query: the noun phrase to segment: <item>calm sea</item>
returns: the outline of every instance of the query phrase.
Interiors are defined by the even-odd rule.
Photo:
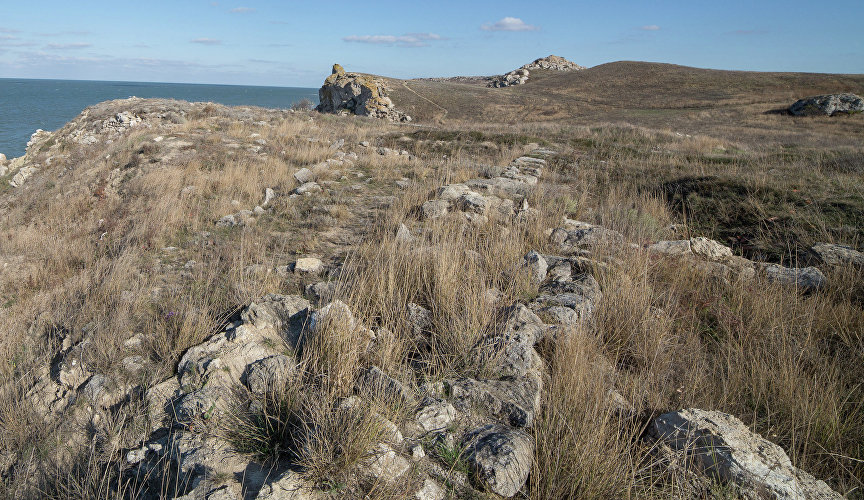
[[[30,136],[36,129],[53,130],[58,129],[74,118],[86,107],[102,101],[135,96],[145,98],[158,97],[194,101],[207,101],[230,105],[251,105],[272,108],[288,108],[292,103],[305,99],[318,103],[317,89],[308,88],[156,83],[90,81],[7,79],[0,79],[0,152],[11,158],[22,155]]]

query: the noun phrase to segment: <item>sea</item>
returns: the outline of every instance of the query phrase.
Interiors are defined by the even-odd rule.
[[[9,159],[23,155],[28,141],[32,133],[39,129],[52,131],[60,128],[79,114],[88,106],[108,100],[132,97],[151,98],[170,98],[189,101],[213,102],[228,105],[250,105],[271,108],[286,108],[305,98],[315,104],[319,102],[316,88],[163,83],[25,79],[0,79],[0,153],[4,153]]]

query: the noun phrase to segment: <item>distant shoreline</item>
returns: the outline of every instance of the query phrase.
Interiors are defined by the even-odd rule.
[[[164,98],[198,102],[212,102],[232,106],[256,106],[268,108],[287,108],[304,98],[316,105],[318,101],[318,88],[234,85],[84,80],[30,79],[20,78],[0,78],[0,135],[0,152],[11,158],[23,155],[29,138],[37,129],[56,130],[77,116],[87,107],[108,100],[129,98],[133,96],[143,98]]]

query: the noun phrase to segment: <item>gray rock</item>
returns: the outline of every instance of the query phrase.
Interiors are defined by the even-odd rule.
[[[798,268],[789,268],[775,264],[759,264],[759,266],[767,278],[771,281],[788,285],[796,286],[806,291],[814,291],[822,288],[826,282],[826,278],[819,269],[814,267]]]
[[[366,371],[359,381],[359,392],[371,400],[375,400],[398,404],[403,407],[409,407],[415,404],[415,399],[411,391],[400,382],[394,378],[389,376],[377,367],[373,366]]]
[[[450,389],[451,400],[455,408],[463,413],[478,412],[490,417],[503,420],[515,427],[530,427],[533,423],[534,417],[539,410],[542,385],[539,377],[524,377],[510,380],[487,380],[463,379],[447,382]]]
[[[824,263],[831,266],[852,265],[864,267],[864,253],[857,251],[850,247],[835,244],[821,243],[816,243],[811,249]]]
[[[407,226],[403,222],[397,230],[395,237],[398,242],[405,243],[411,243],[415,238],[411,233]]]
[[[789,111],[792,115],[799,116],[817,116],[822,115],[833,116],[837,114],[843,114],[864,112],[864,99],[852,93],[842,93],[838,94],[833,94],[813,96],[798,100],[790,106]]]
[[[337,287],[337,282],[333,281],[327,281],[323,282],[317,282],[306,286],[306,294],[317,304],[328,303],[334,299]]]
[[[426,478],[419,490],[415,493],[414,498],[417,500],[444,500],[446,497],[446,491],[436,482],[430,478]]]
[[[694,254],[711,260],[716,260],[732,256],[732,249],[714,240],[703,237],[690,238],[690,248]]]
[[[354,331],[358,329],[359,324],[349,307],[343,302],[339,300],[334,300],[324,307],[311,314],[309,325],[310,331],[316,334],[321,333],[328,324],[338,328],[342,328],[348,331]]]
[[[667,445],[675,452],[685,454],[700,472],[725,484],[734,484],[743,498],[755,500],[771,499],[838,499],[843,498],[822,482],[800,469],[795,468],[782,448],[752,432],[738,419],[725,413],[695,409],[686,409],[665,414],[654,420],[649,430],[649,436]]]
[[[618,247],[624,244],[624,238],[621,233],[598,226],[589,226],[570,230],[562,228],[555,229],[550,236],[550,241],[558,246],[560,250],[569,253],[574,253],[581,249],[592,250],[596,248],[605,246]]]
[[[527,268],[531,277],[533,283],[542,283],[546,277],[548,266],[544,257],[536,251],[532,250],[525,255],[522,262],[523,267]]]
[[[659,241],[648,246],[648,252],[679,256],[692,254],[690,240],[675,240],[671,241]]]
[[[301,185],[294,190],[294,194],[303,195],[321,192],[323,190],[320,185],[315,182],[308,182]]]
[[[295,172],[293,175],[294,178],[298,183],[303,184],[314,181],[315,177],[314,173],[308,168],[304,167]]]
[[[264,395],[282,388],[293,378],[297,375],[296,362],[290,357],[283,355],[275,355],[256,361],[248,366],[245,379],[246,385],[253,394],[260,395]]]
[[[328,498],[325,494],[316,490],[304,481],[298,472],[289,470],[279,476],[271,482],[263,485],[255,498],[257,500],[318,500]]]
[[[301,274],[315,274],[321,271],[323,267],[323,264],[321,260],[315,257],[306,257],[297,259],[294,265],[294,272]]]
[[[425,308],[413,302],[407,305],[408,313],[407,318],[412,330],[412,334],[416,337],[421,335],[425,332],[428,332],[433,327],[433,319],[432,312]]]
[[[450,202],[443,200],[432,200],[424,202],[421,207],[421,211],[423,219],[433,219],[442,217],[448,213],[450,206]]]
[[[423,402],[420,409],[415,416],[417,424],[422,428],[424,432],[430,432],[441,431],[445,429],[453,422],[457,415],[456,409],[448,402],[431,398],[426,398]]]
[[[522,431],[498,424],[490,424],[470,432],[466,438],[467,461],[473,470],[476,478],[495,493],[507,498],[513,497],[520,491],[527,480],[532,466],[534,447],[533,439]]]
[[[384,443],[380,443],[370,451],[370,457],[363,461],[359,469],[360,476],[367,481],[380,481],[389,482],[399,478],[410,469],[411,465],[409,461],[400,455],[388,445]]]

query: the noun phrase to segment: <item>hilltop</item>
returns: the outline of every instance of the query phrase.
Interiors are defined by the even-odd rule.
[[[25,155],[0,166],[0,484],[0,496],[13,498],[276,499],[395,498],[855,498],[864,487],[864,392],[864,181],[864,114],[798,117],[779,112],[810,94],[862,93],[863,76],[714,71],[651,63],[619,62],[570,72],[532,66],[525,84],[491,89],[481,81],[401,80],[334,69],[324,84],[321,111],[238,107],[157,99],[124,99],[91,106],[60,130],[35,132]]]

